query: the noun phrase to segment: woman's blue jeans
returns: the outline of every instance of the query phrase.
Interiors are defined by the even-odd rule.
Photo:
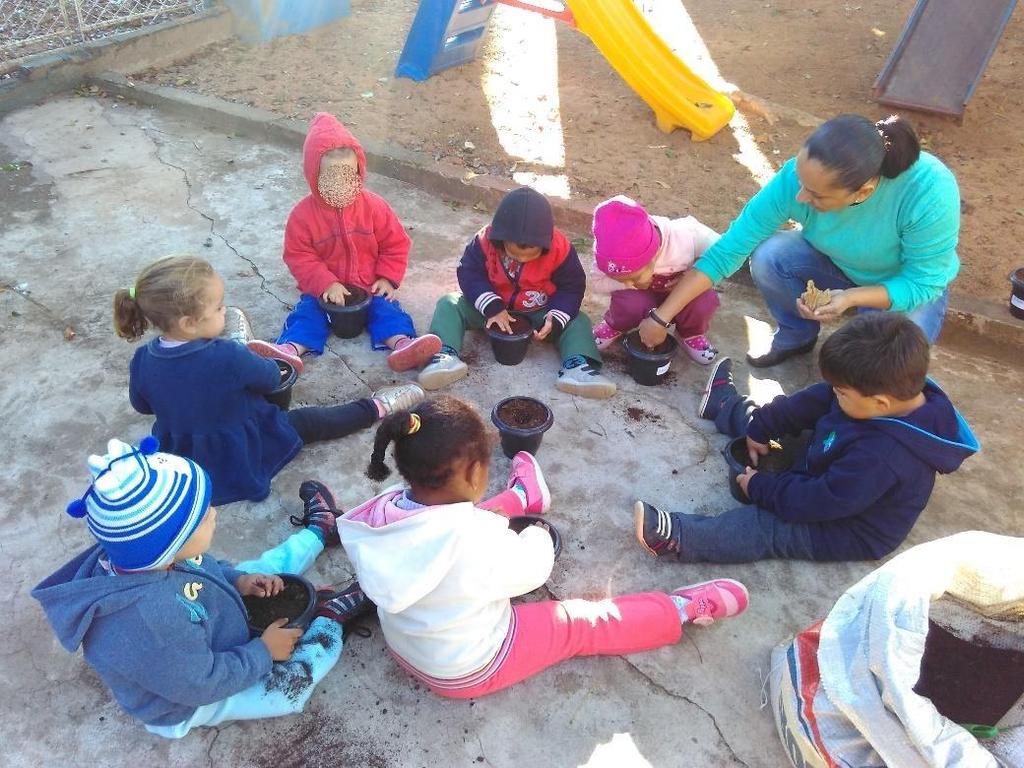
[[[776,233],[756,248],[751,256],[750,269],[753,278],[778,326],[771,346],[774,351],[793,349],[805,345],[817,337],[821,323],[802,318],[796,310],[796,300],[805,291],[807,280],[813,280],[819,289],[846,289],[856,286],[827,256],[810,245],[799,231],[785,231]],[[930,343],[934,343],[939,336],[948,302],[948,287],[938,298],[907,313],[908,317],[923,330]]]

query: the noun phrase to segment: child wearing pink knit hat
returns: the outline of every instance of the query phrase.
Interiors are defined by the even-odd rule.
[[[592,283],[597,290],[611,293],[610,306],[602,321],[593,328],[599,349],[605,349],[655,311],[675,284],[705,250],[719,238],[718,234],[691,216],[677,219],[649,215],[639,203],[621,194],[599,204],[594,212],[593,225],[595,262],[602,275]],[[709,365],[719,353],[706,336],[710,321],[720,303],[716,291],[709,289],[691,302],[673,318],[653,318],[664,325],[674,324],[683,349],[699,364]]]

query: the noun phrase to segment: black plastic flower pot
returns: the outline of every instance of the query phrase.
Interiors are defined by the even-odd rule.
[[[532,325],[526,317],[512,315],[512,333],[508,334],[493,325],[486,328],[487,335],[489,336],[494,357],[499,364],[512,366],[517,365],[525,358],[529,348],[533,333]]]
[[[653,349],[646,347],[640,338],[638,331],[633,331],[626,336],[623,343],[627,353],[627,361],[628,371],[636,383],[646,386],[653,386],[661,383],[669,370],[673,359],[678,348],[678,343],[674,337],[670,335],[660,344]]]
[[[292,389],[297,379],[297,373],[293,366],[288,362],[281,360],[275,360],[280,372],[280,383],[275,389],[264,395],[266,400],[284,410],[288,410],[292,396]]]
[[[553,545],[555,559],[559,558],[562,548],[562,537],[556,528],[544,518],[536,515],[525,515],[509,518],[508,527],[518,534],[530,526],[536,526],[545,529],[551,537]]]
[[[746,496],[738,484],[737,477],[745,472],[746,468],[751,465],[745,437],[737,437],[730,441],[721,451],[729,469],[729,482],[730,492],[734,499],[745,504],[750,504],[751,500]],[[760,457],[756,469],[760,472],[775,474],[790,469],[795,462],[796,441],[787,440],[783,442],[771,441],[769,453]]]
[[[1015,270],[1010,276],[1012,289],[1009,301],[1009,311],[1016,318],[1024,320],[1024,267]]]
[[[554,419],[551,409],[544,403],[534,398],[523,396],[512,396],[499,401],[492,410],[491,419],[499,431],[502,450],[507,457],[511,458],[521,450],[535,455],[539,449],[544,433],[552,426]]]
[[[319,300],[319,306],[327,315],[332,330],[335,335],[342,338],[354,338],[360,335],[365,328],[372,296],[362,288],[349,285],[344,286],[350,293],[346,296],[344,305],[333,304],[322,299]]]
[[[284,589],[279,593],[271,597],[245,596],[242,599],[248,614],[248,624],[251,635],[257,638],[273,622],[283,618],[288,619],[287,628],[307,629],[313,619],[316,608],[316,590],[312,583],[300,576],[291,574],[279,574],[284,582]]]

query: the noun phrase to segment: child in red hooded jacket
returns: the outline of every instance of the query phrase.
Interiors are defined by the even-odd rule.
[[[251,350],[263,356],[286,360],[301,371],[303,366],[301,356],[307,352],[322,354],[329,332],[328,314],[320,307],[320,300],[343,306],[350,292],[345,285],[358,287],[372,294],[367,323],[374,349],[391,349],[387,363],[392,370],[401,371],[421,366],[440,350],[441,340],[432,334],[417,337],[412,320],[394,297],[406,271],[411,241],[393,210],[383,198],[365,189],[366,158],[360,143],[332,114],[316,113],[303,146],[303,169],[311,192],[294,207],[286,223],[283,259],[295,278],[302,297],[287,319],[276,343],[256,340],[247,344]]]

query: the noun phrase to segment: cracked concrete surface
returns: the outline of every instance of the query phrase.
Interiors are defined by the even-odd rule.
[[[3,628],[0,730],[4,733],[4,765],[154,765],[340,766],[526,765],[780,766],[786,761],[762,697],[771,646],[822,617],[844,589],[873,568],[871,564],[764,563],[713,567],[657,562],[643,554],[632,539],[630,505],[637,496],[678,509],[718,512],[730,504],[719,449],[725,440],[693,415],[705,373],[680,358],[664,387],[642,388],[629,381],[618,353],[607,361],[621,393],[603,404],[576,399],[553,389],[558,357],[547,345],[536,345],[520,367],[497,367],[484,340],[471,334],[465,348],[472,375],[451,390],[487,411],[504,394],[527,391],[547,399],[557,416],[539,454],[553,488],[553,517],[566,542],[547,588],[554,597],[599,596],[636,590],[672,588],[723,573],[745,581],[753,599],[748,615],[712,628],[688,630],[679,645],[624,659],[582,659],[563,664],[508,691],[476,702],[443,702],[422,689],[387,656],[379,630],[369,639],[353,638],[302,716],[203,729],[176,743],[151,736],[122,714],[82,659],[61,650],[28,590],[90,541],[85,527],[62,511],[86,486],[85,457],[114,436],[138,441],[150,422],[132,411],[126,399],[127,365],[135,348],[113,335],[110,316],[111,294],[153,259],[186,250],[208,257],[226,281],[228,302],[247,308],[258,334],[274,336],[297,293],[280,255],[284,221],[293,203],[306,192],[298,152],[212,131],[118,101],[61,98],[9,115],[0,125],[0,164],[27,163],[0,174],[3,237],[0,246],[0,351],[5,458],[0,507],[0,594],[8,619]],[[974,527],[1020,535],[1019,479],[1020,369],[939,347],[933,370],[983,440],[984,452],[951,477],[940,478],[932,503],[910,537],[913,544]],[[299,481],[313,475],[330,484],[347,507],[379,490],[362,475],[373,437],[368,433],[306,449],[278,475],[267,501],[222,507],[214,550],[234,560],[252,555],[287,536]],[[391,202],[415,239],[413,257],[401,299],[422,328],[438,295],[455,287],[454,268],[466,240],[486,217],[390,179],[372,176],[368,185]],[[311,362],[296,388],[294,404],[328,404],[353,399],[396,379],[365,340],[332,340],[329,354]],[[713,333],[722,350],[736,358],[762,338],[766,313],[755,294],[729,284]],[[810,357],[753,377],[740,365],[740,381],[767,391],[772,374],[790,391],[815,379]],[[345,583],[352,574],[343,552],[322,555],[312,577],[319,583]],[[496,452],[492,482],[497,487],[509,464]],[[602,308],[591,298],[585,308],[596,317]]]

